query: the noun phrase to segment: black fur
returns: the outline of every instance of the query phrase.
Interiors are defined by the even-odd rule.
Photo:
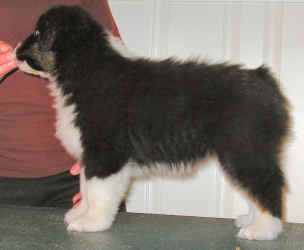
[[[57,76],[57,80],[67,97],[69,94],[68,104],[76,104],[76,116],[75,124],[81,129],[81,140],[84,151],[82,163],[85,167],[87,179],[96,176],[105,178],[117,172],[129,161],[133,161],[142,166],[152,166],[156,163],[166,163],[171,167],[178,168],[180,163],[192,164],[211,154],[217,155],[225,172],[251,195],[267,210],[274,216],[282,218],[282,189],[284,185],[283,175],[280,168],[280,153],[283,140],[288,134],[289,120],[287,102],[280,90],[277,82],[265,66],[255,69],[245,69],[239,65],[215,64],[193,61],[182,62],[172,59],[157,61],[146,59],[132,59],[124,57],[111,47],[105,29],[89,14],[81,8],[60,6],[47,11],[40,19],[37,25],[40,35],[41,52],[48,50],[55,54],[55,68],[50,73]],[[27,48],[21,46],[16,55],[21,59]]]

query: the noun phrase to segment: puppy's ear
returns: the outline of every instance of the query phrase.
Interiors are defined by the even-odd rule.
[[[40,39],[39,46],[40,44],[40,50],[44,52],[49,51],[50,51],[54,43],[55,39],[55,31],[51,30],[49,31],[43,35]]]

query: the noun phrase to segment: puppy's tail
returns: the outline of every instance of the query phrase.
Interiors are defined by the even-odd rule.
[[[264,82],[266,85],[271,86],[272,90],[274,93],[272,94],[277,94],[281,95],[282,99],[284,99],[283,94],[280,87],[280,83],[278,79],[275,76],[271,69],[265,65],[261,65],[261,66],[253,70],[253,72],[257,78],[258,79]],[[285,100],[284,102],[286,102]]]
[[[275,99],[276,114],[279,114],[280,118],[280,122],[281,126],[281,130],[280,134],[282,138],[286,139],[290,136],[291,132],[292,122],[292,118],[290,115],[290,105],[288,100],[284,93],[281,89],[280,83],[279,81],[268,67],[264,65],[262,65],[254,70],[256,76],[269,86],[268,90],[271,90],[271,96],[274,101]],[[277,129],[276,133],[279,134],[279,132]]]
[[[259,78],[267,81],[268,80],[273,80],[271,81],[275,80],[271,71],[266,65],[261,65],[261,66],[257,68],[254,70],[256,74]]]

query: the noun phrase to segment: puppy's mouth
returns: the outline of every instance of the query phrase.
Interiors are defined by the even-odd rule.
[[[19,43],[16,47],[13,52],[13,56],[18,63],[17,62],[17,67],[13,69],[7,73],[1,78],[0,79],[0,83],[1,85],[4,81],[6,79],[11,75],[20,69],[22,71],[27,74],[28,74],[46,79],[50,79],[51,78],[49,74],[45,72],[43,72],[43,70],[38,61],[37,61],[30,56],[25,54],[25,55],[21,53],[19,55],[18,50],[19,46],[20,48],[21,43]]]
[[[33,70],[31,71],[42,71],[42,69],[39,64],[36,60],[27,56],[20,56],[22,57],[18,57],[19,67],[20,68],[22,71],[22,67],[21,69],[20,67],[21,66],[24,64],[25,64]]]
[[[19,43],[14,50],[13,54],[14,56],[18,62],[18,66],[20,70],[26,73],[32,74],[36,75],[40,73],[37,73],[42,70],[38,62],[28,55],[26,54],[19,53],[18,51],[19,47],[20,49],[21,43]]]
[[[18,53],[18,48],[22,45],[20,44],[22,43],[18,44],[14,50],[14,53],[13,53],[15,57],[18,62],[18,68],[25,73],[28,74],[41,77],[42,78],[48,78],[48,77],[44,71],[43,73],[43,70],[38,61],[37,61],[29,55],[27,54]]]
[[[39,67],[37,67],[34,65],[32,60],[27,60],[23,61],[18,61],[18,68],[25,73],[34,76],[39,77],[41,78],[50,80],[51,78],[51,77],[48,73],[38,70],[37,69],[42,69]],[[36,70],[35,67],[37,68]]]

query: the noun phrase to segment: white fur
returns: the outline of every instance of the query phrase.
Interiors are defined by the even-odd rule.
[[[249,209],[248,214],[240,215],[235,221],[235,225],[240,228],[243,228],[248,226],[252,222],[255,215],[257,209],[258,209],[252,201],[246,195],[246,199],[248,206]]]
[[[281,233],[283,228],[282,221],[278,218],[272,216],[267,212],[263,211],[257,206],[252,202],[250,202],[249,211],[249,215],[243,215],[236,220],[236,225],[241,228],[238,234],[239,238],[251,240],[272,240],[276,238]]]
[[[168,177],[183,178],[191,176],[198,170],[189,164],[190,165],[182,164],[174,166],[169,166],[168,164],[162,163],[156,163],[152,165],[148,166],[139,166],[138,164],[131,162],[129,162],[130,166],[132,166],[132,170],[133,177],[146,177],[155,176]]]
[[[131,168],[128,166],[124,166],[121,171],[108,177],[103,179],[101,178],[94,177],[86,181],[82,195],[84,199],[81,203],[86,201],[87,206],[74,210],[81,210],[76,212],[68,212],[65,220],[68,224],[67,231],[88,232],[93,232],[107,230],[112,224],[119,207],[121,201],[126,193],[128,187],[131,174]],[[75,214],[71,216],[71,213]]]
[[[82,154],[83,150],[80,139],[81,135],[79,128],[74,125],[76,113],[75,114],[76,104],[72,104],[68,105],[66,103],[67,99],[72,96],[63,96],[61,89],[57,86],[56,81],[48,85],[51,91],[51,95],[55,98],[55,102],[54,106],[57,112],[56,127],[56,135],[63,145],[68,152],[77,159],[81,159]]]
[[[18,66],[21,71],[31,74],[40,76],[41,78],[48,79],[50,78],[50,75],[47,73],[41,71],[37,71],[33,69],[29,66],[27,62],[24,61],[24,62],[19,63]]]
[[[67,225],[71,224],[72,222],[81,216],[84,215],[88,208],[87,193],[86,189],[87,191],[86,183],[87,181],[85,177],[84,168],[81,168],[80,175],[80,185],[81,201],[79,201],[79,206],[75,208],[70,209],[66,214],[64,220]]]

